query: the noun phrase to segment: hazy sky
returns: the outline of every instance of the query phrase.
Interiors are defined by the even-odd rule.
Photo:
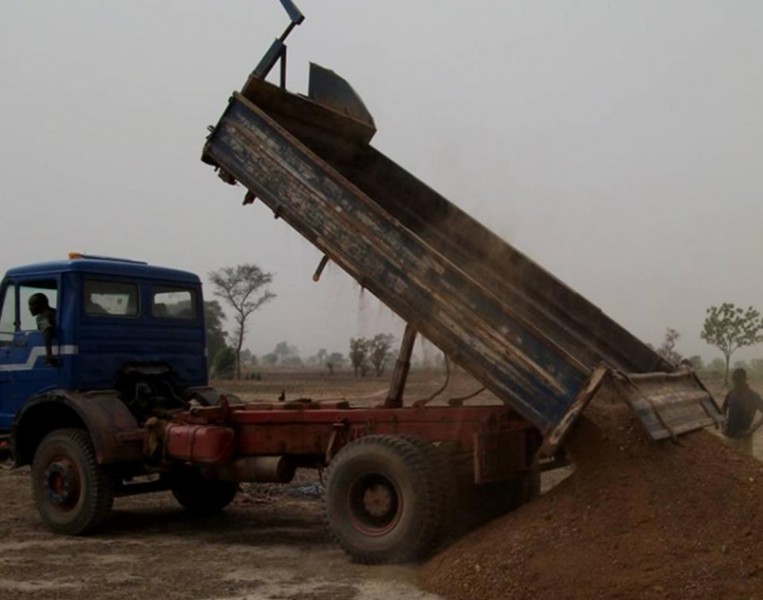
[[[698,338],[706,307],[726,301],[763,307],[763,2],[702,0],[417,2],[337,0],[297,2],[308,19],[289,37],[289,88],[305,93],[308,61],[316,62],[344,76],[364,99],[379,128],[373,144],[591,300],[644,341],[659,344],[668,325],[682,332],[677,350],[710,358],[720,354]],[[241,207],[242,189],[225,186],[199,158],[208,125],[216,123],[232,91],[239,88],[271,42],[289,21],[277,0],[50,1],[0,0],[0,272],[18,264],[65,257],[70,250],[126,257],[205,273],[222,266],[252,261],[275,275],[272,289],[279,297],[254,315],[247,345],[260,355],[284,339],[299,346],[304,357],[322,347],[346,353],[348,337],[393,330],[399,326],[390,313],[334,266],[317,285],[310,280],[321,254],[261,205]],[[738,357],[763,356],[762,345]]]

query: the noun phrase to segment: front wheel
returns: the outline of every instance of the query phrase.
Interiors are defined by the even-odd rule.
[[[356,562],[371,564],[414,561],[425,557],[439,541],[445,515],[445,501],[441,477],[432,462],[432,453],[423,450],[421,446],[404,437],[373,435],[353,441],[343,448],[331,462],[325,475],[324,506],[326,522],[332,535],[345,552]]]
[[[37,447],[32,466],[32,480],[35,505],[44,522],[55,532],[71,535],[83,534],[94,531],[108,515],[113,505],[114,493],[114,479],[105,468],[97,464],[93,447],[88,432],[77,428],[66,428],[50,432]]]

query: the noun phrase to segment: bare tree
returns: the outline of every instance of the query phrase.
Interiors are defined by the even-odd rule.
[[[676,365],[681,361],[682,355],[675,350],[676,342],[682,335],[676,330],[672,328],[666,328],[665,338],[661,346],[657,349],[657,353],[671,363]]]
[[[321,348],[317,353],[316,358],[317,356],[318,363],[322,366],[325,362],[329,356],[327,351],[325,348]]]
[[[328,357],[325,363],[325,365],[329,372],[329,375],[333,375],[335,370],[342,367],[345,361],[344,356],[340,353],[336,352],[332,352]]]
[[[377,334],[370,342],[369,357],[377,376],[383,375],[384,369],[388,359],[390,356],[390,352],[394,338],[391,334]]]
[[[215,288],[214,294],[222,299],[233,309],[235,325],[233,335],[235,343],[236,365],[236,378],[241,379],[241,351],[246,332],[246,321],[253,312],[276,296],[267,289],[272,280],[272,275],[261,270],[258,266],[251,264],[243,264],[232,267],[224,267],[209,274],[209,278]]]
[[[367,373],[367,361],[370,348],[370,341],[362,337],[360,338],[350,338],[350,350],[349,357],[356,377],[360,376],[365,377]]]
[[[729,365],[732,354],[741,347],[753,345],[763,340],[763,319],[759,311],[750,306],[746,310],[731,303],[723,303],[720,307],[712,306],[706,310],[707,315],[701,336],[706,342],[720,349],[725,358],[725,371],[724,382],[728,385],[728,377]]]

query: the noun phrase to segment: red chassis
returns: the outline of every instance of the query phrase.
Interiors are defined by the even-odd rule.
[[[295,401],[284,404],[229,405],[224,399],[218,406],[197,408],[176,415],[164,430],[164,455],[209,468],[222,467],[239,460],[251,457],[278,457],[288,462],[292,469],[297,467],[324,468],[334,455],[348,443],[368,435],[408,436],[435,443],[456,443],[473,452],[475,484],[510,479],[531,463],[540,442],[540,435],[534,428],[505,406],[480,406],[400,408],[350,408],[346,401],[331,402]]]

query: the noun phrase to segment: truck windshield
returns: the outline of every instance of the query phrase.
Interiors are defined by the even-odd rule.
[[[4,288],[0,302],[0,345],[8,345],[12,343],[13,337],[15,331],[16,315],[16,304],[15,289],[13,285],[9,285]]]

